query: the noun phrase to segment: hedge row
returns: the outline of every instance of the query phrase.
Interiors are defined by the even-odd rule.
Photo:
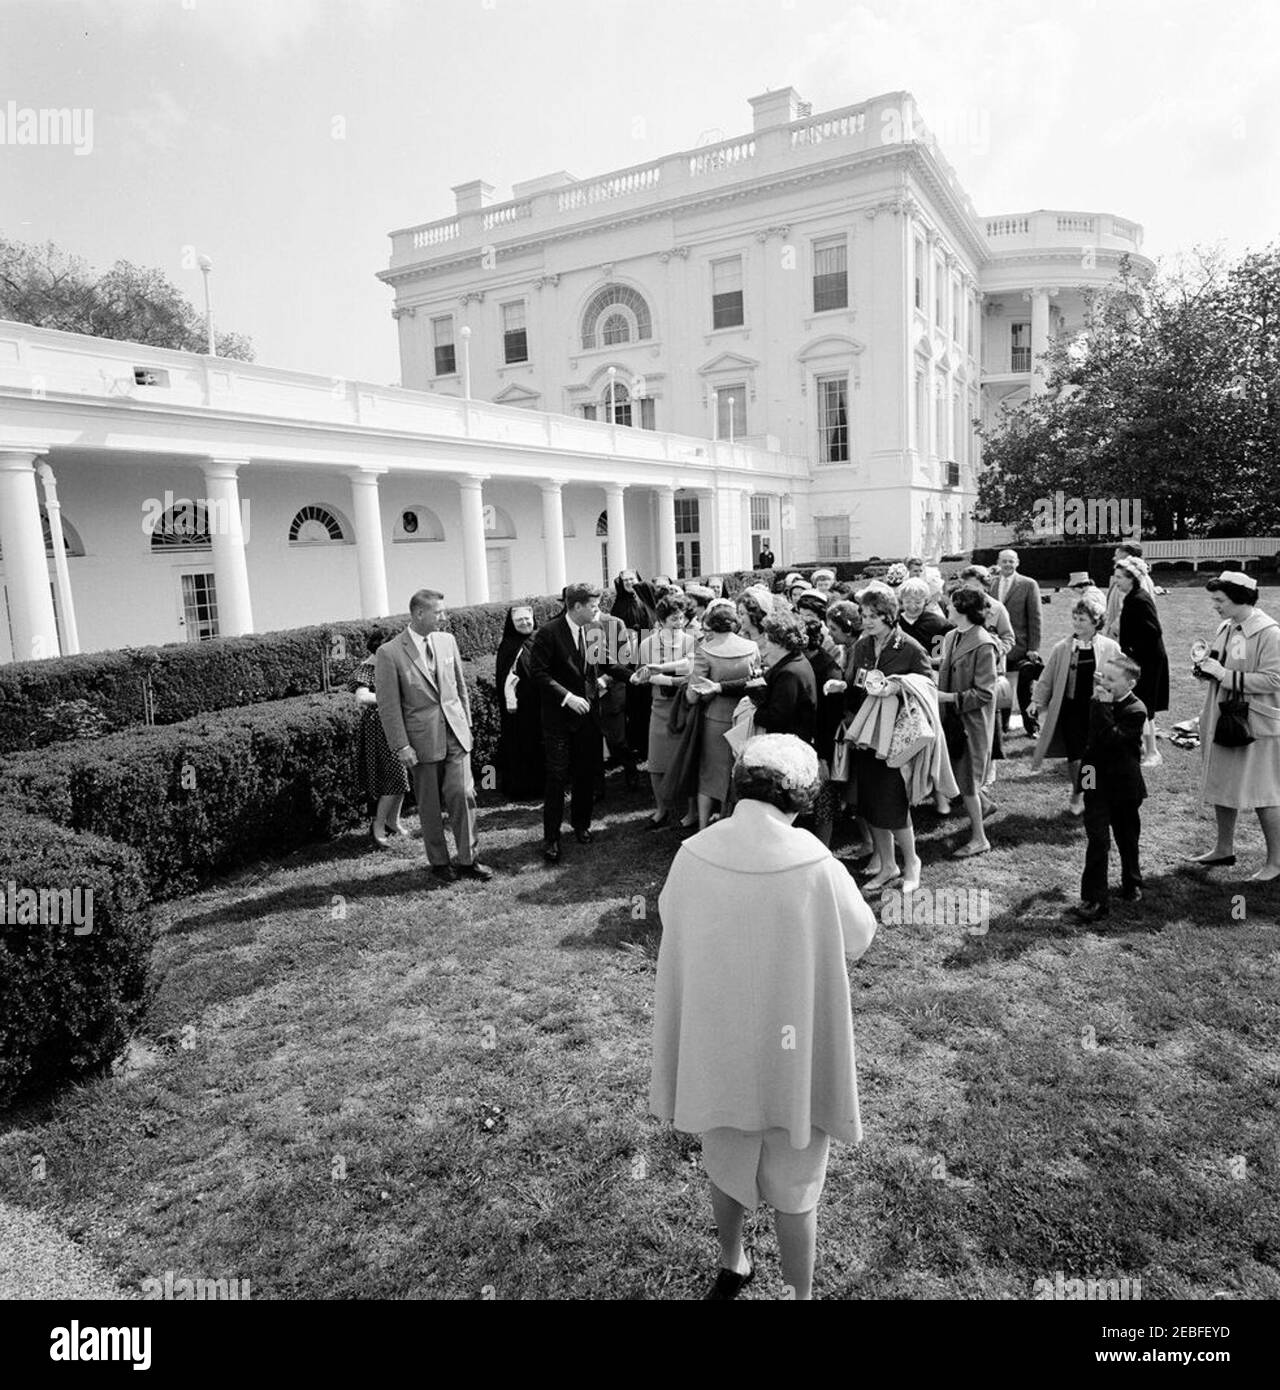
[[[0,812],[0,890],[6,905],[0,921],[0,1110],[30,1092],[85,1075],[117,1057],[139,1022],[149,1000],[150,962],[153,934],[140,860],[133,849],[92,835],[78,834],[45,819]],[[72,914],[67,921],[66,900],[49,896],[71,894]]]

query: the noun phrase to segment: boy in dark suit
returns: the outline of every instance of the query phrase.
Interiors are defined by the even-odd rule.
[[[1147,709],[1132,691],[1142,669],[1133,659],[1122,655],[1101,668],[1095,678],[1095,694],[1091,703],[1089,728],[1080,773],[1080,787],[1084,796],[1084,825],[1088,839],[1081,888],[1081,905],[1071,910],[1080,920],[1092,922],[1108,915],[1108,865],[1111,839],[1113,835],[1121,861],[1122,897],[1136,903],[1142,899],[1142,876],[1139,862],[1140,806],[1147,793],[1140,766]]]

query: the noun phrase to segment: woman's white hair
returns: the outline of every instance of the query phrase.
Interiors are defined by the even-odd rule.
[[[899,586],[898,593],[900,601],[905,599],[910,595],[915,595],[919,597],[922,603],[927,603],[930,595],[930,586],[922,577],[909,577]]]
[[[794,735],[784,734],[763,734],[752,738],[746,743],[740,758],[740,767],[757,776],[764,775],[781,789],[791,792],[805,793],[816,787],[819,781],[819,766],[817,756],[813,748]]]

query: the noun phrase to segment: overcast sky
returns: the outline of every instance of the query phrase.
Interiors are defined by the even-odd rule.
[[[0,107],[75,107],[93,112],[93,151],[0,144],[0,234],[27,241],[52,240],[103,267],[120,257],[162,269],[199,304],[203,295],[190,248],[213,256],[218,326],[251,335],[259,362],[385,383],[399,378],[391,292],[372,277],[387,264],[389,230],[453,213],[452,184],[484,177],[507,199],[512,183],[562,168],[582,177],[660,157],[718,131],[726,138],[750,130],[749,96],[790,84],[819,112],[899,89],[911,90],[981,214],[1047,208],[1112,212],[1144,224],[1146,252],[1161,258],[1198,243],[1221,243],[1234,253],[1280,236],[1280,3],[1272,0],[1076,0],[1072,3],[904,0],[403,0],[0,0]]]

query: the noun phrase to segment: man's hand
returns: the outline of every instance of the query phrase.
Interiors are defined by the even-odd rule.
[[[584,715],[590,712],[590,703],[583,697],[571,694],[566,698],[565,706],[576,714]]]
[[[406,768],[413,768],[419,761],[416,753],[411,746],[407,745],[399,750],[397,755],[399,759]]]

